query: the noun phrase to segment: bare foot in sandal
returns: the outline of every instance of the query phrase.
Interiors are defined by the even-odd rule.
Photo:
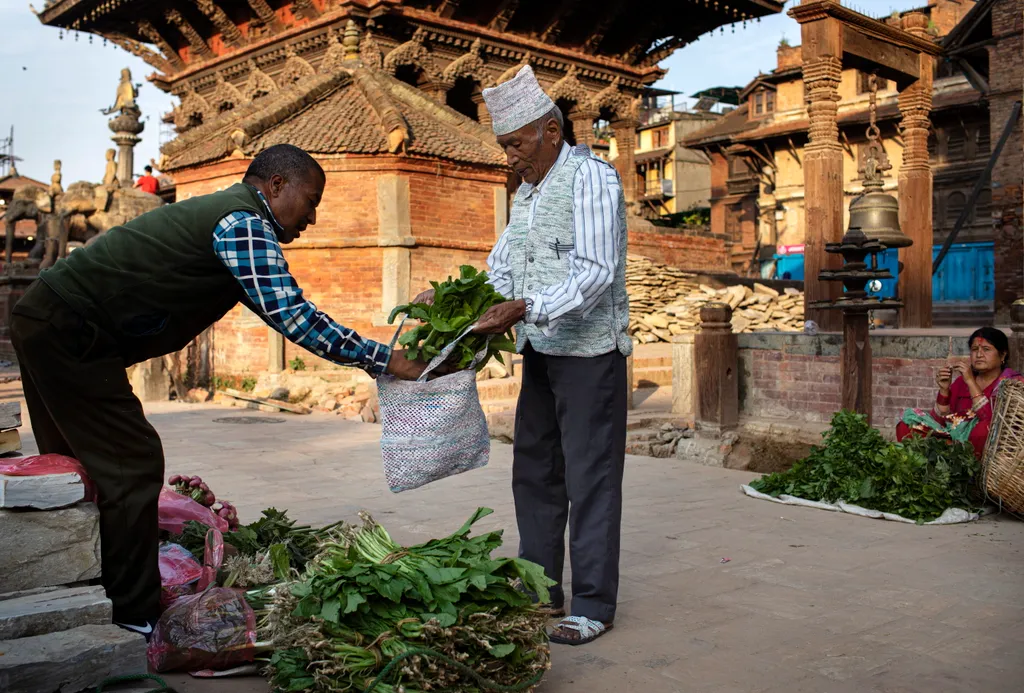
[[[590,643],[614,627],[612,623],[604,623],[581,616],[570,616],[559,622],[550,634],[550,642],[575,646]]]

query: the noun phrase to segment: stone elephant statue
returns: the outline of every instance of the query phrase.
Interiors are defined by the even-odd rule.
[[[52,199],[47,190],[33,186],[24,186],[16,191],[10,204],[6,206],[3,219],[5,224],[5,262],[9,264],[12,260],[13,247],[15,236],[15,228],[18,221],[27,220],[35,221],[37,226],[37,238],[42,239],[45,235],[53,212]]]
[[[38,227],[37,240],[29,255],[30,259],[39,260],[41,269],[51,266],[60,258],[67,255],[69,242],[88,245],[112,227],[122,224],[164,204],[158,196],[133,189],[110,189],[104,186],[81,181],[72,184],[54,200],[45,190],[38,189],[17,211],[22,215],[12,219],[11,210],[14,206],[13,202],[4,218],[7,223],[6,260],[10,263],[14,236],[14,222],[22,218],[35,219]]]

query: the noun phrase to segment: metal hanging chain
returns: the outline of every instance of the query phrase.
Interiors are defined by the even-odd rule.
[[[876,75],[873,73],[868,76],[869,96],[869,126],[866,132],[867,137],[869,141],[880,142],[880,130],[877,125],[876,121],[877,115],[877,101],[878,81]]]

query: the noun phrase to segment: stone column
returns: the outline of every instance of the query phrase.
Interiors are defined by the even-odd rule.
[[[569,119],[573,127],[573,131],[577,144],[584,144],[591,148],[596,140],[593,126],[597,115],[588,111],[575,111],[569,115]]]
[[[899,93],[902,137],[904,141],[903,158],[898,184],[899,218],[901,230],[914,244],[899,251],[903,267],[898,279],[899,298],[904,302],[900,317],[902,327],[929,328],[932,322],[932,282],[933,234],[932,174],[928,150],[934,59],[922,53],[919,57],[919,78]],[[927,19],[923,14],[915,12],[902,17],[903,30],[921,37],[927,37]]]
[[[637,119],[629,118],[615,121],[612,126],[616,142],[617,154],[614,164],[622,180],[624,197],[627,203],[636,202],[637,198],[636,183],[637,177],[635,159]]]
[[[134,146],[142,140],[138,135],[144,130],[145,124],[139,120],[141,113],[137,108],[123,109],[121,114],[109,121],[108,126],[113,133],[112,139],[118,147],[117,170],[117,176],[122,188],[132,189],[134,182],[133,178],[134,170]]]
[[[272,373],[279,373],[283,371],[286,365],[284,336],[276,330],[268,326],[268,371]]]
[[[480,124],[490,129],[492,125],[492,119],[486,106],[481,92],[477,92],[472,95],[471,99],[477,108],[477,119]]]
[[[805,314],[808,320],[814,320],[822,331],[840,331],[842,318],[837,311],[815,310],[808,307],[812,301],[835,301],[841,293],[841,286],[836,282],[822,282],[817,279],[819,272],[825,269],[840,269],[841,257],[825,253],[825,244],[839,242],[843,235],[843,153],[838,137],[837,117],[842,66],[841,24],[830,18],[802,24],[803,75],[809,115],[809,141],[804,150],[805,224]]]
[[[707,304],[700,309],[701,329],[694,337],[694,361],[696,377],[696,424],[698,430],[715,435],[735,429],[738,424],[738,340],[731,327],[732,310],[728,304],[714,302]]]
[[[695,334],[684,334],[672,337],[672,367],[673,371],[672,392],[672,413],[691,421],[695,413],[695,367],[694,360]]]

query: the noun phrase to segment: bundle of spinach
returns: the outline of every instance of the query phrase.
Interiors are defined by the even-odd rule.
[[[977,508],[980,466],[971,446],[934,437],[915,437],[900,443],[888,442],[868,424],[865,417],[848,411],[834,414],[830,429],[823,434],[824,446],[813,448],[811,454],[787,471],[767,475],[749,485],[756,490],[774,497],[784,494],[811,500],[833,503],[840,500],[878,511],[892,513],[923,523],[937,518],[948,508]]]
[[[362,527],[343,527],[336,542],[328,542],[300,580],[278,588],[275,604],[261,615],[258,638],[273,641],[276,650],[268,665],[272,684],[278,691],[363,691],[396,656],[426,647],[452,661],[426,655],[406,658],[375,691],[414,690],[477,691],[476,683],[451,662],[458,662],[501,686],[516,686],[538,678],[549,668],[549,652],[545,628],[546,618],[525,592],[533,592],[546,603],[550,584],[541,567],[517,558],[492,558],[491,553],[501,545],[501,531],[469,537],[472,524],[493,511],[481,507],[454,535],[407,548],[395,544],[385,529],[364,514]]]
[[[460,277],[454,280],[449,276],[446,282],[431,282],[434,292],[433,304],[413,303],[397,306],[390,314],[388,322],[393,323],[398,314],[404,314],[423,323],[400,337],[399,343],[408,349],[408,358],[429,361],[459,336],[464,329],[474,323],[489,309],[505,300],[487,281],[487,274],[464,264],[460,269]],[[469,334],[461,339],[448,361],[458,369],[468,368],[474,357],[487,343],[487,335]],[[515,343],[510,332],[491,339],[486,357],[476,366],[478,371],[493,357],[504,364],[500,351],[515,351]]]
[[[277,544],[283,546],[287,552],[288,564],[300,572],[317,552],[321,540],[329,535],[334,525],[318,529],[303,525],[297,525],[295,521],[289,518],[286,511],[269,508],[262,512],[261,518],[247,525],[240,526],[237,531],[223,533],[224,543],[236,548],[241,555],[251,557],[266,553]],[[170,538],[173,542],[182,545],[201,561],[205,550],[206,535],[210,528],[204,524],[194,521],[186,521],[182,534]]]

